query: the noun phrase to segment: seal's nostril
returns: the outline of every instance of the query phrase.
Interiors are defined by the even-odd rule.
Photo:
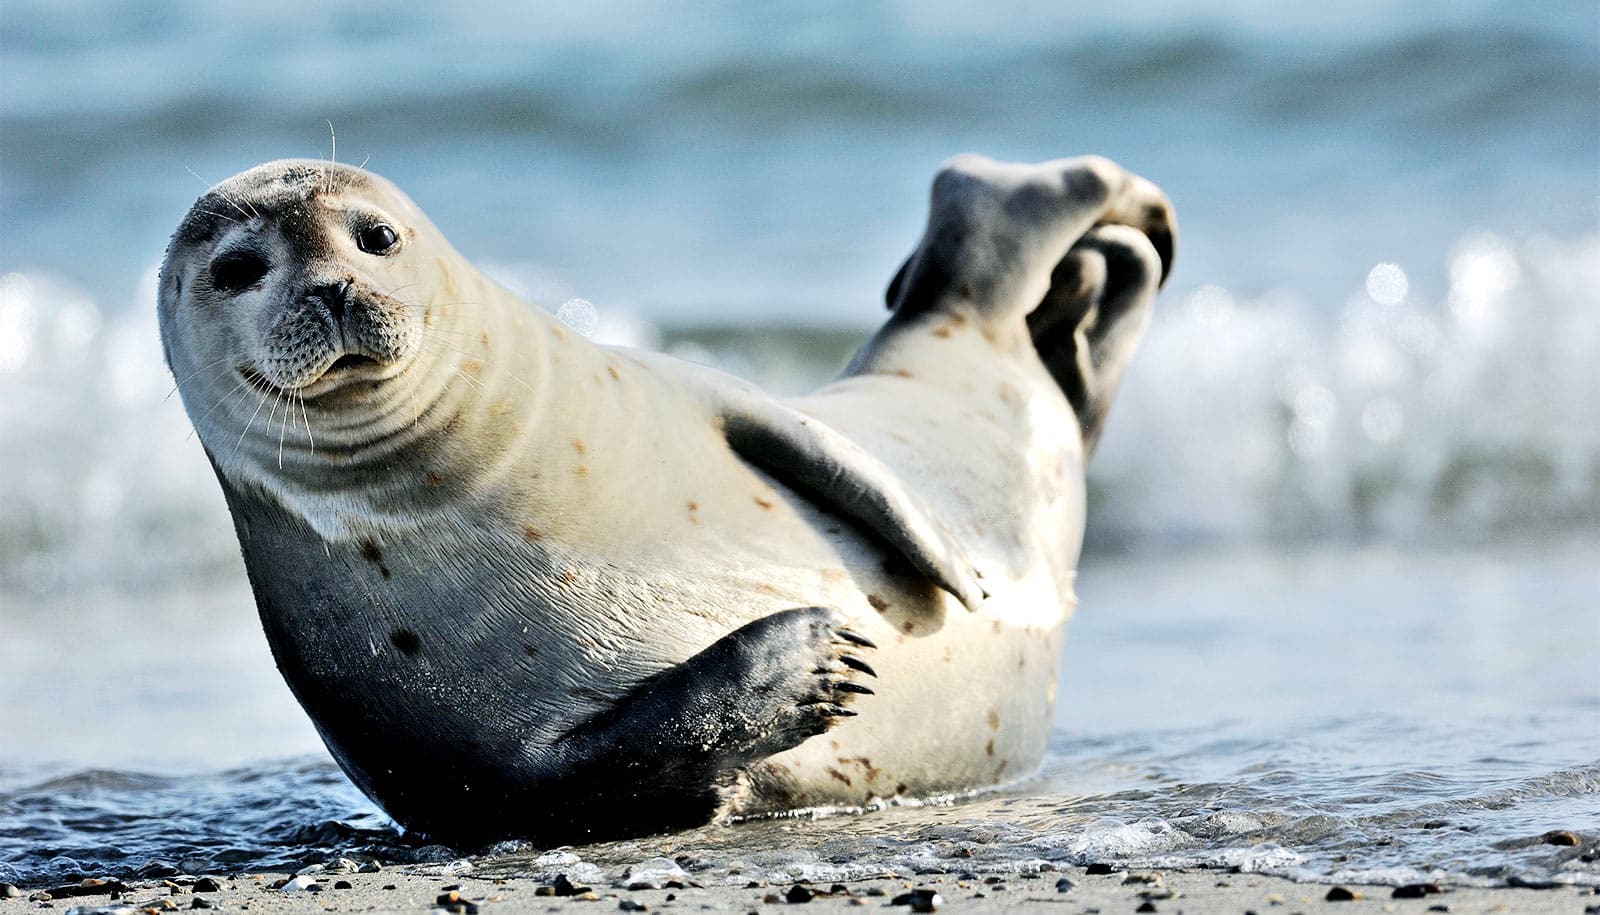
[[[316,300],[326,309],[335,326],[342,326],[344,310],[351,284],[349,280],[312,287],[307,294],[307,298]]]

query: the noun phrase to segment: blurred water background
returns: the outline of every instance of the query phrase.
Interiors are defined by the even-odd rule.
[[[1100,152],[1159,182],[1175,201],[1182,230],[1177,268],[1091,470],[1092,516],[1051,761],[1042,777],[975,805],[815,824],[816,851],[788,825],[704,835],[736,857],[786,852],[881,867],[925,867],[957,828],[984,837],[999,870],[1047,860],[1233,864],[1305,877],[1600,881],[1593,854],[1600,814],[1600,236],[1600,8],[1591,2],[1378,2],[1287,7],[1253,0],[1108,4],[871,3],[536,6],[273,3],[5,2],[0,17],[0,879],[37,880],[169,857],[216,869],[304,859],[344,843],[398,841],[332,766],[273,669],[257,627],[225,507],[160,359],[153,279],[167,237],[203,186],[273,157],[335,155],[396,180],[471,260],[597,339],[667,349],[796,393],[829,377],[882,314],[882,286],[920,234],[929,177],[947,156],[969,149],[1019,161]],[[1589,829],[1578,849],[1541,846],[1533,837],[1554,828]]]

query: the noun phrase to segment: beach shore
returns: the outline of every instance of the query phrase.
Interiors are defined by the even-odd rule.
[[[398,865],[371,872],[343,872],[339,866],[311,874],[263,873],[227,877],[154,879],[69,888],[83,895],[51,894],[38,888],[18,890],[16,896],[0,900],[0,914],[49,909],[86,915],[198,910],[303,913],[346,912],[734,912],[774,912],[804,906],[802,911],[823,913],[883,909],[900,912],[940,911],[970,913],[1028,911],[1114,915],[1118,913],[1380,913],[1600,913],[1600,887],[1486,888],[1421,885],[1406,887],[1305,884],[1277,877],[1212,870],[1090,872],[1077,866],[1007,877],[941,874],[858,880],[846,884],[752,883],[741,886],[698,886],[693,879],[589,886],[560,879],[472,872],[441,877],[439,865]]]

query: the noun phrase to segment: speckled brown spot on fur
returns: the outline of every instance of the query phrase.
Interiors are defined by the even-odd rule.
[[[886,600],[875,594],[869,593],[866,597],[868,603],[876,610],[881,613],[887,611],[891,605]]]
[[[482,363],[474,359],[466,361],[462,364],[461,369],[468,374],[473,375],[475,379],[482,368]]]
[[[581,438],[573,438],[570,443],[578,455],[582,455],[586,453],[586,445]]]
[[[443,257],[439,257],[437,261],[441,276],[443,280],[443,287],[447,295],[453,296],[457,294],[457,288],[454,276],[449,267],[449,260]]]
[[[431,472],[426,473],[423,479],[424,484],[429,488],[437,488],[441,486],[445,483],[445,478],[438,473],[429,471]]]
[[[932,332],[935,336],[942,338],[947,338],[951,336],[951,328],[947,325],[941,325],[941,326],[934,328]]]
[[[487,330],[485,330],[480,332],[480,339],[482,344],[486,349],[490,348],[490,338]]]
[[[527,542],[532,543],[539,542],[543,535],[539,529],[531,525],[523,526],[522,533],[524,538]]]
[[[840,763],[854,763],[859,765],[862,769],[868,781],[875,780],[881,771],[873,765],[869,757],[860,756],[851,758],[840,758]]]
[[[360,554],[363,559],[373,563],[381,563],[383,556],[382,550],[376,541],[369,537],[362,540],[360,544]]]
[[[1022,405],[1023,399],[1019,390],[1014,386],[1008,382],[1002,382],[999,387],[999,394],[1001,401],[1013,407],[1018,407]]]
[[[997,708],[990,708],[986,714],[986,720],[988,725],[991,730],[998,730],[1000,723],[1000,716]]]
[[[980,331],[983,337],[988,343],[997,343],[997,337],[992,328],[985,326],[980,329]]]
[[[826,770],[831,777],[849,786],[853,785],[852,780],[842,772],[837,769],[829,766]]]
[[[558,324],[551,324],[551,332],[554,337],[559,340],[564,340],[566,336],[565,329]]]
[[[1003,628],[1002,623],[998,620],[994,620],[991,625],[992,632],[997,635],[1001,634]]]
[[[763,582],[758,584],[758,589],[765,592],[775,594],[779,593],[777,588],[769,583]]]
[[[575,469],[575,474],[580,477],[587,477],[589,473],[589,468],[585,465],[578,465]]]
[[[557,577],[558,583],[564,586],[569,586],[577,583],[579,579],[578,574],[570,568],[562,568]]]
[[[915,627],[913,622],[910,620],[906,620],[901,625],[902,632],[909,634],[913,632]]]
[[[533,644],[524,643],[522,647],[525,655],[531,658],[536,658],[538,654],[538,650]]]
[[[962,283],[959,289],[960,298],[970,300],[973,296],[973,292],[969,283]]]
[[[910,379],[915,377],[913,373],[903,368],[894,370],[894,374],[902,378]]]
[[[1010,761],[1002,758],[996,770],[996,777],[1000,776],[1005,771]]]
[[[491,415],[498,416],[503,416],[509,414],[512,408],[510,401],[504,400],[500,400],[493,403],[490,408]]]
[[[895,793],[898,795],[905,795],[909,790],[908,786],[902,782],[896,785]]]
[[[775,506],[774,502],[762,496],[753,497],[755,503],[766,510],[772,510]]]
[[[985,748],[986,755],[990,756],[994,756],[995,750],[994,743],[994,739],[990,738],[987,742]]]
[[[824,581],[834,583],[843,581],[848,578],[848,574],[845,569],[838,567],[831,567],[822,570],[822,577]]]
[[[608,365],[607,368],[608,373],[613,380],[620,380],[620,374],[617,368],[613,365]]]

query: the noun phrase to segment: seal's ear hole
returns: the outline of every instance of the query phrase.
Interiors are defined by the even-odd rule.
[[[210,268],[211,285],[218,291],[229,294],[235,294],[258,284],[270,269],[267,260],[259,254],[249,251],[236,251],[223,254],[212,262]]]
[[[389,253],[398,243],[398,238],[394,230],[388,225],[379,223],[364,228],[357,234],[357,243],[361,250],[367,253],[380,255]]]

